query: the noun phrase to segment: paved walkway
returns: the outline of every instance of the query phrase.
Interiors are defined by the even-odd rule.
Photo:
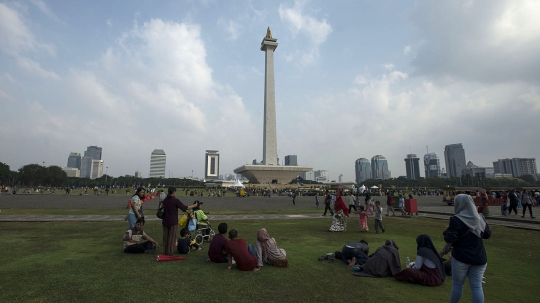
[[[0,209],[44,209],[125,209],[128,196],[91,196],[33,195],[1,195],[0,200]],[[269,210],[293,210],[297,212],[304,209],[309,210],[315,209],[314,197],[297,197],[296,205],[292,205],[292,200],[287,197],[272,196],[271,198],[259,197],[238,198],[232,197],[220,198],[198,197],[179,197],[183,202],[189,204],[195,199],[204,199],[204,211],[229,210],[259,210],[263,212]],[[44,222],[67,221],[91,222],[102,221],[123,221],[124,215],[6,215],[0,214],[0,222]],[[539,219],[521,218],[521,208],[519,215],[501,216],[499,207],[490,206],[491,213],[487,220],[489,224],[533,230],[540,230],[540,219]],[[431,196],[418,197],[418,207],[420,216],[446,220],[453,215],[454,208],[441,202],[441,197]],[[210,220],[215,221],[248,219],[255,220],[280,219],[301,219],[330,218],[321,216],[325,207],[319,207],[320,214],[275,214],[253,215],[212,215]],[[144,204],[145,209],[157,209],[157,198]],[[540,218],[539,207],[534,207],[533,211]],[[146,220],[160,220],[152,214]]]

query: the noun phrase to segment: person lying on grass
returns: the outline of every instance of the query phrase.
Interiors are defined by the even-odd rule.
[[[124,253],[147,253],[151,254],[155,252],[155,249],[160,247],[158,243],[150,237],[143,232],[143,227],[145,223],[144,217],[140,217],[136,221],[135,227],[127,231],[123,238],[124,242]],[[147,242],[140,243],[141,239]]]
[[[235,261],[238,268],[243,271],[257,271],[261,269],[257,265],[257,256],[254,248],[252,244],[247,245],[246,240],[244,239],[238,238],[238,234],[237,230],[233,229],[229,231],[229,237],[230,241],[228,241],[226,246],[226,250],[228,257],[228,266],[226,270],[228,273],[232,268],[233,257]]]
[[[186,254],[190,252],[190,250],[202,250],[202,247],[201,247],[195,243],[195,240],[192,240],[189,232],[188,228],[184,227],[180,232],[180,237],[177,242],[177,249],[178,253],[182,254]]]

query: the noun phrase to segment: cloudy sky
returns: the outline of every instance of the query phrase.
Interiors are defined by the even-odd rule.
[[[329,170],[331,180],[343,174],[345,180],[354,180],[354,163],[357,158],[369,158],[379,154],[387,157],[393,178],[405,174],[404,159],[408,153],[425,154],[427,146],[443,158],[444,145],[463,142],[467,160],[488,167],[498,158],[540,157],[540,4],[537,0],[451,1],[338,1],[137,1],[50,1],[44,0],[0,1],[0,160],[15,170],[28,163],[65,166],[70,152],[84,152],[89,145],[101,146],[109,176],[132,174],[139,169],[148,177],[150,154],[155,149],[164,149],[167,154],[167,173],[175,177],[191,176],[203,177],[205,149],[218,149],[221,156],[220,174],[231,173],[237,167],[262,157],[264,54],[259,47],[269,25],[279,44],[275,56],[277,124],[279,158],[296,153],[299,164]]]

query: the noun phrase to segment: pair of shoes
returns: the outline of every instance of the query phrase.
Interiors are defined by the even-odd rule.
[[[326,216],[326,214],[321,215],[324,216]]]
[[[530,217],[533,219],[535,219],[535,217],[533,216]]]
[[[521,218],[524,218],[524,216],[521,216]]]
[[[318,261],[322,261],[327,260],[327,256],[325,255],[320,257],[319,256]]]
[[[385,229],[382,229],[383,234],[385,231]]]

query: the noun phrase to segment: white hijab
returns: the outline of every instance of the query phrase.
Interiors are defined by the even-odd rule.
[[[486,224],[485,220],[482,215],[478,214],[478,213],[472,198],[466,194],[459,194],[454,198],[454,202],[455,216],[457,217],[467,225],[472,233],[481,238],[481,233],[484,232]]]

